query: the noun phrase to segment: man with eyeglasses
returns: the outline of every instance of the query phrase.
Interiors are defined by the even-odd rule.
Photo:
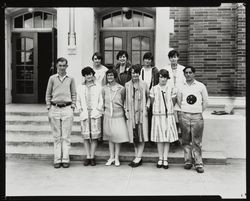
[[[48,112],[49,121],[54,139],[54,168],[59,168],[62,166],[67,169],[70,165],[69,153],[70,143],[70,137],[73,121],[73,113],[76,106],[76,89],[75,82],[73,78],[67,75],[66,70],[68,66],[67,61],[65,58],[62,57],[57,59],[56,65],[57,67],[57,74],[50,76],[47,87],[46,94],[46,104]]]
[[[195,168],[198,173],[204,173],[204,166],[202,160],[202,152],[201,148],[203,131],[204,127],[204,122],[202,114],[206,108],[208,103],[208,95],[206,87],[204,84],[196,80],[195,79],[195,68],[191,66],[186,66],[183,70],[186,81],[181,88],[177,91],[177,102],[181,109],[181,119],[180,124],[182,132],[182,143],[184,150],[184,158],[185,162],[184,169],[191,169],[193,165],[193,158],[194,160],[194,164]]]

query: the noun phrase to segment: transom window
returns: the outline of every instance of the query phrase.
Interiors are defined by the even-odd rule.
[[[46,12],[36,11],[35,12],[29,13],[23,14],[25,15],[18,16],[14,18],[14,28],[25,28],[23,29],[32,28],[51,28],[56,27],[56,15],[51,14]]]
[[[149,15],[148,14],[133,10],[130,10],[126,12],[122,11],[117,11],[106,15],[102,17],[102,28],[113,27],[154,27],[154,21],[153,16]]]

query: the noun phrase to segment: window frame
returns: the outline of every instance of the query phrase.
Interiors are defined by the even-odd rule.
[[[104,14],[100,16],[100,30],[154,30],[155,28],[155,16],[152,14],[148,14],[150,13],[142,11],[135,9],[130,9],[132,12],[132,26],[127,27],[123,26],[123,16],[125,12],[121,10],[117,9],[112,11],[111,11]],[[121,12],[122,23],[121,26],[113,27],[113,13],[118,13],[116,12]],[[143,26],[137,27],[139,26],[134,26],[134,19],[133,12],[141,13]],[[146,15],[152,17],[153,22],[153,26],[149,27],[144,26],[144,15]],[[104,27],[103,24],[103,17],[110,15],[112,27]],[[106,19],[108,19],[107,17]]]
[[[32,12],[24,12],[19,14],[12,17],[12,30],[15,31],[31,31],[33,30],[38,31],[42,30],[43,31],[50,31],[54,28],[57,28],[57,22],[54,22],[58,19],[57,18],[56,14],[48,11],[40,10],[35,10]],[[35,22],[34,13],[37,12],[41,12],[43,17],[42,22],[42,27],[36,28],[35,27]],[[32,14],[32,27],[28,28],[25,28],[24,25],[25,25],[24,16],[27,14]],[[45,27],[45,23],[44,18],[45,13],[50,14],[52,17],[52,27]],[[15,28],[15,19],[22,16],[23,27],[21,28]]]

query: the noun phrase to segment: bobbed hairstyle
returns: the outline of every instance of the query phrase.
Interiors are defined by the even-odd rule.
[[[143,61],[145,59],[150,59],[153,63],[154,58],[152,53],[150,52],[146,52],[143,57]]]
[[[179,52],[175,50],[171,50],[170,52],[169,50],[168,57],[170,58],[174,57],[176,55],[178,58],[179,56]]]
[[[94,74],[93,75],[94,77],[95,73],[95,72],[91,67],[87,66],[83,68],[81,72],[83,77],[86,75]]]
[[[127,51],[123,50],[122,50],[118,52],[116,56],[116,59],[119,60],[119,57],[123,56],[121,55],[125,55],[125,56],[128,60],[128,55]]]
[[[184,69],[183,70],[184,74],[187,68],[188,70],[190,68],[193,73],[195,73],[196,69],[192,66],[186,65]]]
[[[135,64],[137,65],[132,65],[131,70],[131,74],[133,69],[134,71],[134,73],[139,73],[140,75],[141,71],[141,67],[140,64]]]
[[[107,70],[106,73],[106,78],[108,74],[113,74],[115,79],[116,78],[118,77],[118,74],[116,70],[111,68],[112,69]]]
[[[158,73],[159,78],[161,74],[162,76],[163,77],[169,79],[170,79],[169,72],[165,69],[161,69]]]
[[[94,56],[98,57],[97,58],[102,60],[103,58],[101,54],[102,53],[96,52],[95,52],[92,57],[92,61],[94,61]]]

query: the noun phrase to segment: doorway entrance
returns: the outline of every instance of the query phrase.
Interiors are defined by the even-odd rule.
[[[52,32],[28,32],[12,33],[12,99],[12,103],[45,103],[45,96],[48,79],[50,75],[55,73],[55,61],[57,53],[56,42],[57,44],[56,35],[56,30],[54,27]]]
[[[150,51],[154,56],[154,32],[153,30],[141,31],[135,30],[132,30],[128,31],[101,31],[100,38],[101,53],[103,56],[103,61],[104,65],[108,67],[115,66],[117,63],[116,57],[117,53],[121,50],[124,50],[128,52],[129,60],[130,60],[132,64],[142,64],[143,60],[142,60],[144,53]]]

